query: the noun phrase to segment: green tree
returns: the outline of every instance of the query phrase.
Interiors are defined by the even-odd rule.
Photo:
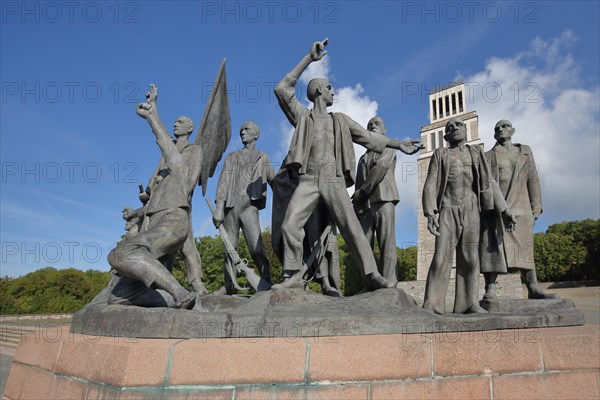
[[[569,270],[579,268],[585,261],[587,253],[586,248],[581,244],[575,242],[572,236],[553,233],[536,233],[534,236],[534,244],[535,248],[534,255],[538,280],[543,282],[554,281],[560,281],[570,279]]]
[[[397,248],[398,268],[398,281],[409,281],[416,280],[417,272],[417,261],[418,253],[417,246],[412,246],[405,248]]]
[[[15,297],[10,295],[11,288],[13,284],[14,279],[7,276],[0,278],[0,314],[4,315],[11,314],[21,314],[22,310],[17,303]]]
[[[59,313],[69,313],[76,312],[91,301],[108,282],[108,272],[104,272],[89,270],[85,272],[72,268],[57,270],[51,267],[47,267],[15,279],[3,278],[0,284],[0,313],[5,314],[23,313],[28,314]]]
[[[99,293],[107,285],[110,278],[110,273],[91,269],[88,269],[85,273],[90,281],[92,286],[92,292]]]
[[[196,244],[202,260],[203,281],[209,292],[215,291],[222,287],[224,283],[224,245],[221,236],[204,236],[196,239]],[[271,242],[271,233],[269,229],[261,233],[264,245],[271,264],[271,274],[273,282],[280,282],[282,279],[282,267],[274,252]],[[173,274],[180,283],[186,288],[191,290],[191,286],[187,282],[185,267],[180,253],[179,253],[173,270]],[[249,250],[244,237],[241,233],[238,244],[238,255],[243,259],[248,260],[248,266],[254,269],[258,273],[254,262],[250,256]],[[238,278],[239,285],[248,287],[247,281],[242,273]],[[250,290],[245,293],[252,294],[254,290]]]
[[[202,265],[203,281],[210,293],[217,290],[224,284],[223,272],[224,258],[223,247],[223,243],[220,237],[204,236],[196,239],[196,245],[201,256]],[[173,274],[180,283],[190,291],[191,287],[187,281],[186,273],[184,264],[180,254],[178,254],[175,265],[173,269]]]
[[[579,280],[584,279],[600,279],[600,265],[597,260],[600,260],[600,220],[586,219],[585,220],[564,222],[550,225],[545,233],[552,234],[557,234],[565,236],[571,236],[575,242],[580,244],[588,250],[585,262],[571,269],[569,275],[569,279]]]

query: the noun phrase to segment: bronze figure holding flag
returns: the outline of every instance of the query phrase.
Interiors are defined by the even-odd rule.
[[[191,293],[178,283],[171,272],[176,253],[182,249],[189,281],[199,295],[206,293],[201,277],[200,257],[196,248],[191,227],[191,206],[195,185],[202,185],[205,194],[208,179],[214,172],[230,140],[231,126],[226,85],[225,64],[223,60],[194,142],[189,144],[189,136],[193,128],[192,120],[182,116],[175,122],[174,133],[177,138],[175,144],[160,119],[157,108],[157,89],[152,83],[150,91],[146,93],[147,102],[137,105],[137,114],[148,122],[160,148],[162,157],[158,167],[145,191],[139,194],[143,205],[144,222],[138,234],[125,236],[109,254],[108,262],[119,275],[109,299],[109,304],[122,304],[152,307],[193,308],[197,294]]]

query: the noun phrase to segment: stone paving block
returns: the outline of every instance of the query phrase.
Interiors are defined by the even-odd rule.
[[[4,396],[11,399],[18,399],[24,385],[29,367],[18,363],[13,361],[4,390]]]
[[[88,387],[87,395],[86,400],[120,400],[121,391],[117,389],[101,385],[94,384],[90,383]]]
[[[570,336],[562,334],[560,335],[546,335],[542,336],[542,348],[545,370],[595,369],[600,369],[600,332],[593,333],[580,335],[574,334]]]
[[[531,340],[522,334],[516,336],[515,332],[510,331],[454,332],[449,332],[441,336],[437,335],[433,342],[433,360],[435,376],[445,376],[479,374],[499,373],[523,371],[542,371],[542,361],[540,339],[535,337]]]
[[[55,399],[85,399],[86,394],[87,390],[87,383],[81,381],[55,376],[50,393],[50,398]]]
[[[131,389],[125,388],[120,391],[119,400],[162,400],[163,396],[161,388],[145,389]]]
[[[420,335],[370,335],[366,336],[343,336],[332,338],[328,341],[320,341],[316,343],[310,343],[309,382],[330,381],[349,381],[356,380],[361,381],[423,377],[430,375],[430,343]],[[335,343],[330,341],[335,339]]]
[[[37,332],[24,335],[15,353],[14,361],[48,370],[49,371],[54,371],[63,342],[69,340],[69,327],[64,325],[48,324],[40,328]]]
[[[369,384],[362,383],[358,384],[348,383],[346,384],[315,385],[283,386],[274,386],[270,387],[266,386],[256,387],[240,387],[236,388],[235,400],[279,400],[283,399],[294,400],[298,399],[307,400],[323,400],[342,399],[346,400],[359,399],[368,399]]]
[[[54,376],[52,373],[32,368],[29,368],[26,379],[20,394],[19,399],[51,399],[51,392]]]
[[[182,389],[182,390],[163,390],[161,400],[233,400],[233,389],[215,389],[197,390],[191,389],[187,390]]]
[[[569,336],[580,336],[593,335],[597,336],[600,335],[600,326],[594,325],[584,325],[580,326],[556,327],[536,328],[536,335],[542,338],[546,337]]]
[[[56,369],[59,373],[104,383],[118,387],[133,386],[154,386],[163,384],[168,359],[169,347],[177,341],[168,339],[129,339],[105,337],[93,337],[76,334],[74,339],[64,342]]]
[[[493,383],[493,400],[512,399],[575,399],[580,400],[600,398],[600,387],[599,383],[600,377],[598,371],[574,371],[568,372],[520,375],[510,375],[496,376],[492,377]]]
[[[306,342],[302,339],[291,341],[279,338],[252,338],[248,339],[190,339],[176,345],[171,366],[170,385],[240,384],[285,383],[303,382],[306,358]]]
[[[371,400],[399,400],[430,399],[435,400],[442,399],[446,400],[455,399],[491,399],[490,394],[489,377],[462,377],[460,378],[448,378],[424,379],[371,384]]]
[[[306,386],[302,385],[300,386],[289,386],[285,387],[277,386],[267,387],[269,386],[251,387],[246,387],[236,388],[235,395],[235,400],[306,400]]]
[[[369,388],[369,384],[361,384],[347,383],[349,384],[308,386],[306,392],[306,400],[321,400],[344,399],[350,400],[357,399],[368,399]]]

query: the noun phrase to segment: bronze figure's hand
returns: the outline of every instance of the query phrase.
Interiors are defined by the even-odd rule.
[[[406,139],[406,140],[401,141],[400,150],[404,153],[408,155],[411,155],[416,153],[420,150],[425,148],[424,147],[420,142],[419,140]]]
[[[517,220],[515,216],[507,209],[502,214],[503,219],[505,227],[506,232],[514,232],[516,228],[517,222]]]
[[[144,191],[144,192],[138,194],[138,196],[142,204],[146,204],[148,201],[150,197],[148,193]]]
[[[367,195],[363,190],[359,189],[355,191],[351,197],[352,202],[355,204],[359,204],[364,203],[367,199]]]
[[[220,207],[218,207],[214,215],[213,216],[213,223],[216,228],[218,228],[222,223],[224,219],[224,210]]]
[[[429,231],[435,236],[439,236],[440,234],[438,230],[439,230],[439,218],[438,214],[427,215],[428,223],[427,227]]]
[[[327,46],[328,42],[328,38],[327,38],[322,41],[313,43],[313,44],[309,53],[313,61],[317,61],[322,59],[327,53],[328,52],[324,50],[325,46]]]
[[[129,207],[124,207],[122,212],[122,216],[124,220],[128,221],[135,217],[135,210]]]
[[[146,92],[146,96],[147,102],[138,104],[136,109],[136,113],[141,117],[146,119],[154,115],[156,110],[155,106],[157,97],[157,89],[154,84],[150,84],[150,91]]]

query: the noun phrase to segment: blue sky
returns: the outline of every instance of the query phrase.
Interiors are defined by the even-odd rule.
[[[46,266],[109,270],[105,257],[123,232],[122,207],[137,206],[137,183],[145,184],[159,161],[159,151],[147,123],[135,115],[135,105],[142,101],[150,81],[158,86],[161,117],[168,129],[179,115],[188,115],[198,124],[222,57],[226,59],[233,132],[228,152],[241,148],[237,129],[245,119],[255,120],[263,129],[257,145],[276,163],[281,162],[290,136],[290,127],[273,96],[272,87],[305,55],[314,41],[329,37],[328,55],[298,84],[303,89],[308,75],[326,75],[338,93],[334,110],[343,111],[363,124],[376,113],[385,119],[389,136],[419,138],[420,127],[428,123],[427,91],[460,78],[469,84],[472,102],[467,107],[478,112],[480,134],[488,150],[494,143],[492,129],[498,119],[510,118],[517,130],[514,141],[531,145],[538,163],[545,207],[535,229],[542,232],[549,224],[581,218],[599,218],[600,98],[600,10],[598,1],[490,2],[261,2],[177,2],[155,1],[41,2],[1,1],[0,63],[1,251],[0,275],[18,276]],[[397,208],[397,240],[399,247],[417,242],[415,157],[399,155],[397,175],[402,200]],[[193,226],[196,236],[216,234],[200,191],[195,192]],[[261,216],[262,228],[270,225],[270,205]],[[214,199],[216,176],[211,179],[207,194]]]

